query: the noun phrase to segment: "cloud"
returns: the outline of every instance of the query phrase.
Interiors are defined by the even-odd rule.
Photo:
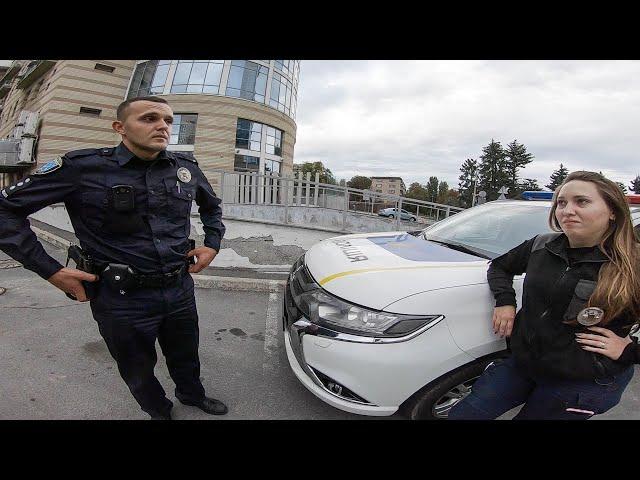
[[[298,96],[297,137],[295,151],[295,162],[322,161],[337,177],[348,179],[357,174],[402,176],[407,185],[415,181],[425,183],[432,174],[452,185],[457,185],[460,165],[468,158],[478,158],[483,147],[493,139],[505,145],[515,139],[524,144],[536,159],[520,173],[522,178],[536,178],[541,186],[548,183],[550,174],[562,163],[571,170],[585,169],[600,170],[612,179],[628,184],[640,171],[640,162],[636,157],[636,126],[640,124],[640,62],[634,61],[302,61]]]

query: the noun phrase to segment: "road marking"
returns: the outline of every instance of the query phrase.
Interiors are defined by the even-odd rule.
[[[280,321],[278,317],[281,289],[280,284],[272,281],[266,314],[264,342],[263,365],[263,373],[272,373],[278,370],[279,363],[278,336],[279,331]]]

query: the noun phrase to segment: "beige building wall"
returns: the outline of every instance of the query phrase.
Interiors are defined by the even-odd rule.
[[[13,88],[6,97],[0,119],[0,138],[6,138],[11,134],[22,110],[39,112],[41,121],[36,157],[37,164],[45,163],[53,158],[71,150],[115,146],[120,142],[120,137],[112,130],[111,125],[116,118],[117,105],[124,100],[136,64],[136,60],[60,60],[28,89],[24,90]],[[293,158],[296,135],[296,124],[290,117],[275,109],[255,102],[215,95],[191,94],[160,95],[167,100],[175,113],[198,113],[194,152],[201,168],[213,184],[217,184],[219,176],[210,171],[214,169],[234,170],[235,138],[238,117],[273,126],[284,131],[282,158],[282,175],[291,174],[293,167]],[[14,182],[28,172],[0,175],[0,187]],[[80,113],[81,106],[101,110],[100,115],[96,116]],[[112,73],[94,69],[97,63],[114,67]]]
[[[403,195],[406,193],[406,189],[405,185],[403,181],[400,177],[371,177],[372,182],[371,187],[372,191],[381,193],[399,195]]]

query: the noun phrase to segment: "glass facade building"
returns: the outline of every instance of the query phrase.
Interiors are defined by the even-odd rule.
[[[142,60],[136,62],[127,93],[126,98],[149,95],[168,96],[186,96],[168,99],[174,110],[175,118],[170,144],[173,150],[194,151],[204,129],[211,128],[207,142],[213,143],[215,126],[203,124],[211,115],[206,109],[217,112],[228,105],[231,98],[243,111],[234,118],[235,138],[230,138],[229,143],[233,151],[233,170],[285,173],[292,171],[292,146],[295,141],[295,122],[297,106],[297,93],[300,64],[299,60]],[[286,116],[289,120],[278,121],[280,115]],[[227,112],[216,115],[229,117]],[[183,102],[189,102],[187,107],[181,107]],[[220,105],[216,106],[216,99],[220,99]],[[288,151],[291,158],[284,159]],[[231,125],[223,129],[229,132]],[[231,158],[227,167],[231,169]]]

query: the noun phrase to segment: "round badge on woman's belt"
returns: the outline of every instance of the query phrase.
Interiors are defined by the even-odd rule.
[[[188,169],[184,167],[180,167],[177,171],[177,176],[180,181],[184,183],[187,183],[191,181],[192,177],[191,173]]]
[[[592,326],[598,324],[601,320],[604,314],[604,312],[601,308],[597,307],[589,307],[580,311],[577,316],[577,320],[581,325],[588,326]]]

